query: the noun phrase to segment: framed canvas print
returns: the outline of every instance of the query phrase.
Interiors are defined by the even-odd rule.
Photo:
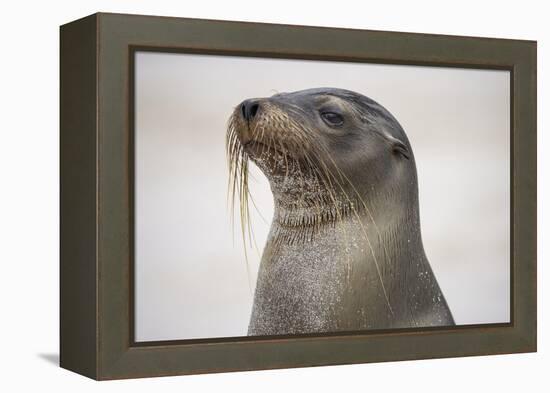
[[[107,379],[536,351],[536,42],[526,41],[216,21],[100,13],[61,26],[61,366],[96,379]]]

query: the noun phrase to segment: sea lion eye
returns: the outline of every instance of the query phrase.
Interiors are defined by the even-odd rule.
[[[331,126],[340,126],[342,125],[344,121],[343,116],[337,113],[333,112],[323,112],[322,111],[321,116],[326,123]]]

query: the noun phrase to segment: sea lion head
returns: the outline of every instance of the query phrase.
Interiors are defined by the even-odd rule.
[[[276,218],[282,225],[301,226],[338,220],[352,212],[360,212],[382,201],[402,209],[415,208],[417,197],[416,172],[413,154],[407,137],[401,126],[389,111],[372,99],[352,91],[333,88],[316,88],[287,93],[279,93],[270,97],[248,99],[237,105],[229,120],[227,138],[227,150],[231,174],[233,194],[240,193],[241,198],[247,197],[247,179],[248,161],[252,160],[263,172],[270,182],[275,202]]]

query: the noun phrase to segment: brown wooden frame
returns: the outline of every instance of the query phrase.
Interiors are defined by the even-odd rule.
[[[529,41],[233,22],[99,13],[61,26],[61,138],[61,227],[60,362],[62,367],[98,380],[154,376],[430,358],[496,354],[536,351],[536,42]],[[495,69],[509,70],[511,75],[511,323],[434,328],[273,337],[245,337],[136,343],[133,334],[133,61],[136,50],[146,50],[282,58]]]

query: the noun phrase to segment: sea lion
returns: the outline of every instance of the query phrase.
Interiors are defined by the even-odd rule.
[[[237,106],[229,119],[227,137],[227,151],[230,169],[230,195],[240,198],[243,235],[248,217],[248,164],[251,159],[262,171],[269,181],[274,200],[274,216],[260,264],[248,332],[249,335],[277,335],[454,325],[454,320],[425,254],[421,238],[416,167],[413,152],[404,130],[388,110],[370,98],[352,91],[333,88],[317,88],[288,93],[280,93],[267,98],[248,99]]]

